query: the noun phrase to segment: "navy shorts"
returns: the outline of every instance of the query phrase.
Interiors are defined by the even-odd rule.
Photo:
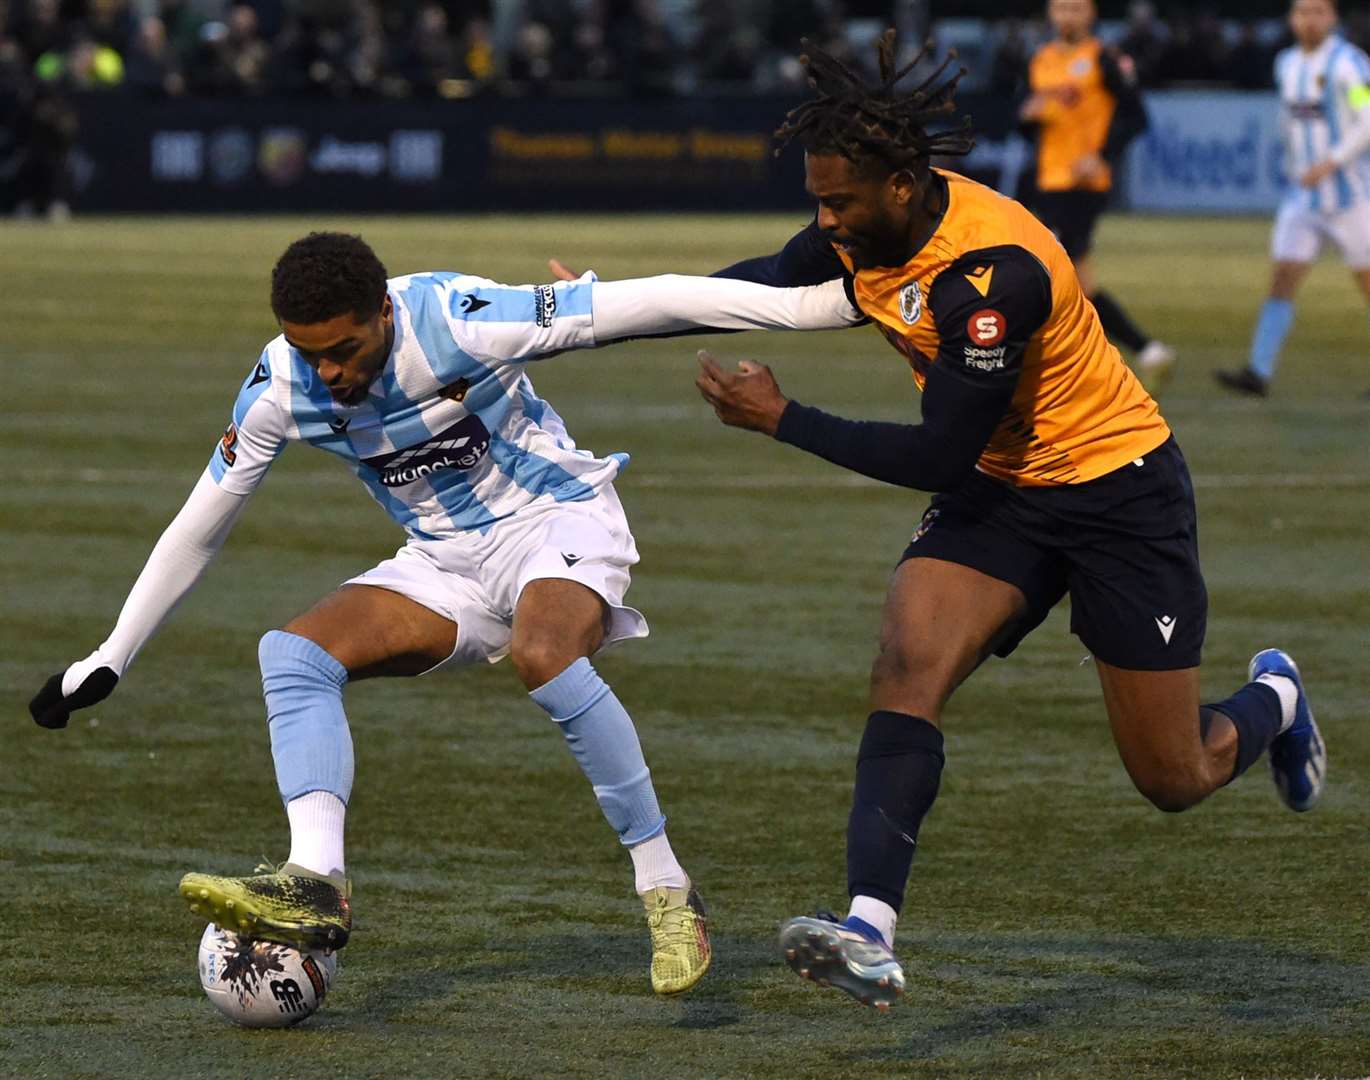
[[[977,472],[957,491],[935,495],[902,558],[934,558],[963,565],[1018,587],[1028,600],[1025,616],[1008,631],[995,653],[1006,657],[1067,592],[1071,599],[1071,628],[1095,657],[1115,667],[1137,670],[1173,670],[1198,666],[1206,629],[1207,595],[1198,559],[1197,526],[1192,484],[1181,450],[1172,437],[1150,453],[1102,477],[1084,483],[1044,488],[1016,487]]]
[[[1109,193],[1084,190],[1040,191],[1034,200],[1034,211],[1041,222],[1054,233],[1069,257],[1074,260],[1088,254],[1092,247],[1093,234],[1098,220],[1108,203]]]

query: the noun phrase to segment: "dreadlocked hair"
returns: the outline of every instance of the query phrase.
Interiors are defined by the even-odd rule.
[[[816,97],[790,111],[775,136],[779,143],[775,151],[777,156],[796,138],[813,154],[839,154],[859,166],[874,160],[889,166],[892,171],[908,170],[920,179],[926,176],[933,156],[962,156],[975,145],[969,118],[952,130],[929,133],[927,125],[955,113],[954,91],[967,69],[961,67],[948,77],[946,72],[958,55],[951,49],[934,72],[910,91],[898,91],[895,86],[934,50],[929,40],[910,63],[898,69],[895,63],[895,30],[887,29],[878,40],[880,82],[873,87],[835,57],[801,39],[805,53],[799,57]]]

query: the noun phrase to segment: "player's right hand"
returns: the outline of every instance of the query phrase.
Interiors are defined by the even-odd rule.
[[[772,371],[768,366],[747,360],[740,361],[737,373],[726,372],[715,357],[704,349],[697,352],[700,368],[695,385],[724,424],[760,432],[772,436],[776,435],[780,419],[789,403],[782,393]]]
[[[39,726],[50,729],[60,729],[67,725],[72,711],[93,705],[105,699],[116,686],[120,676],[98,652],[49,678],[29,704],[31,715]]]
[[[548,261],[549,269],[556,279],[564,281],[577,281],[582,275],[570,269],[557,259],[553,258]]]

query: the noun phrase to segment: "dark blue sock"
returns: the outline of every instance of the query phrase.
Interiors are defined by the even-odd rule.
[[[900,910],[921,822],[936,798],[944,762],[943,737],[939,729],[920,717],[880,710],[869,716],[859,751],[853,804],[848,824],[847,847],[849,896],[866,895]]]
[[[1118,302],[1107,291],[1100,289],[1090,298],[1096,309],[1106,336],[1115,342],[1119,342],[1133,352],[1140,352],[1148,343],[1149,337],[1141,331]]]
[[[1237,733],[1237,759],[1233,774],[1228,783],[1232,782],[1258,760],[1279,733],[1283,717],[1282,707],[1279,696],[1273,688],[1260,683],[1251,682],[1224,701],[1203,706],[1200,713],[1201,737],[1205,735],[1211,718],[1204,714],[1209,710],[1222,713],[1233,723]]]

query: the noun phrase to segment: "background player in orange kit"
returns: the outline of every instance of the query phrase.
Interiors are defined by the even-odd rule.
[[[1093,233],[1098,218],[1107,205],[1119,158],[1130,141],[1148,126],[1131,59],[1103,45],[1091,32],[1097,15],[1093,0],[1050,0],[1046,13],[1056,35],[1032,56],[1028,76],[1030,93],[1019,114],[1036,131],[1038,160],[1034,209],[1040,219],[1054,232],[1074,264],[1083,289],[1096,308],[1106,334],[1136,354],[1137,372],[1150,393],[1155,393],[1173,368],[1175,353],[1170,347],[1141,330],[1112,295],[1096,285],[1091,255]]]
[[[698,387],[725,424],[756,430],[881,481],[937,492],[905,552],[889,587],[847,834],[849,914],[791,918],[781,930],[782,951],[796,972],[884,1009],[903,992],[904,975],[891,947],[920,825],[937,795],[944,759],[940,715],[952,692],[992,653],[1006,657],[1068,592],[1072,628],[1093,654],[1115,743],[1134,785],[1160,810],[1186,810],[1242,773],[1267,750],[1280,796],[1292,810],[1309,810],[1321,793],[1326,755],[1293,660],[1275,648],[1256,653],[1245,685],[1222,701],[1201,706],[1199,666],[1207,614],[1192,487],[1184,457],[1156,405],[1110,343],[1063,247],[1023,206],[955,173],[929,167],[931,156],[965,153],[972,143],[965,130],[928,134],[951,110],[955,79],[939,82],[942,69],[912,92],[899,91],[891,31],[880,40],[881,83],[868,87],[844,65],[816,49],[803,58],[817,96],[790,113],[777,135],[805,146],[806,186],[817,202],[817,219],[775,256],[738,264],[722,273],[774,283],[846,278],[848,296],[907,360],[923,398],[921,425],[847,420],[785,398],[769,368],[747,361],[733,374],[704,353]]]

